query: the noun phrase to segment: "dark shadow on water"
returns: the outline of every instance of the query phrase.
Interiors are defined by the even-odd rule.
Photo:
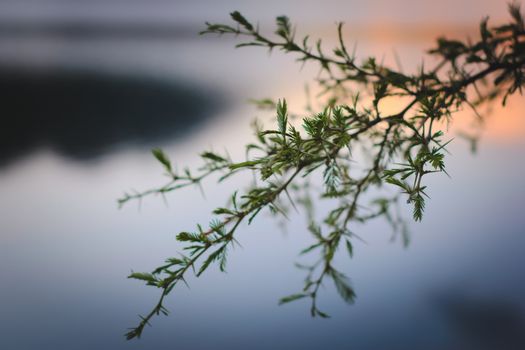
[[[70,40],[74,41],[83,40],[113,40],[128,39],[155,40],[164,39],[168,40],[181,39],[194,39],[203,28],[201,24],[195,26],[178,23],[142,23],[110,22],[100,21],[93,23],[77,20],[73,21],[39,22],[35,21],[30,23],[21,21],[3,19],[0,23],[0,38],[4,37],[11,38],[15,37],[21,39],[28,38],[57,37],[63,40]]]
[[[119,75],[92,71],[15,69],[0,66],[0,167],[41,147],[48,147],[65,156],[80,160],[89,160],[123,145],[154,146],[185,134],[220,112],[226,105],[225,95],[208,87],[199,86],[181,81],[161,80],[139,75]]]
[[[461,294],[448,294],[437,298],[437,305],[451,331],[458,337],[459,343],[454,349],[501,349],[512,350],[525,349],[525,315],[519,306],[504,300],[468,297]]]

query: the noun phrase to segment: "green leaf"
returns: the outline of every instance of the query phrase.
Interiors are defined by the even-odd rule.
[[[288,40],[291,33],[291,25],[288,17],[286,16],[278,16],[276,19],[277,27],[276,34],[282,37],[287,40]]]
[[[300,255],[303,255],[308,253],[312,251],[316,248],[320,247],[322,244],[322,242],[321,242],[312,245],[304,249],[300,252]]]
[[[160,148],[154,148],[153,150],[152,148],[152,153],[159,162],[165,167],[167,171],[171,173],[172,169],[171,163],[169,159],[165,154]]]
[[[235,213],[235,212],[229,209],[221,207],[217,208],[213,211],[214,214],[221,215],[225,214],[234,215]]]
[[[262,160],[255,160],[253,161],[248,161],[232,164],[229,167],[230,170],[236,170],[242,168],[251,168],[257,165],[264,161]]]
[[[201,155],[202,158],[208,159],[219,163],[226,162],[228,161],[224,158],[212,152],[203,152]]]
[[[350,285],[346,277],[342,274],[332,269],[329,274],[334,282],[337,291],[343,300],[344,300],[348,303],[354,303],[356,296],[354,289]]]
[[[215,251],[211,253],[201,266],[200,270],[198,271],[197,276],[199,276],[208,268],[211,263],[217,260],[221,259],[221,262],[220,267],[221,271],[224,271],[225,264],[226,260],[225,256],[226,250],[226,245],[223,245]]]
[[[239,11],[235,11],[230,14],[230,15],[233,20],[240,24],[249,31],[251,31],[253,30],[253,26]]]
[[[315,317],[316,315],[321,317],[322,318],[330,318],[330,314],[329,316],[328,314],[321,311],[317,309],[315,309],[314,314]]]
[[[183,265],[184,263],[184,261],[180,259],[176,258],[169,258],[165,260],[167,261],[165,262],[175,265]]]
[[[287,109],[287,105],[286,100],[282,99],[284,100],[279,100],[277,106],[277,114],[278,128],[284,140],[285,136],[286,138],[286,133],[288,120]]]
[[[353,256],[353,247],[350,241],[346,239],[345,241],[346,243],[346,247],[350,257],[352,258]]]
[[[199,233],[200,234],[188,232],[180,232],[176,237],[177,240],[183,242],[198,242],[200,243],[204,241],[203,236]]]
[[[304,298],[309,296],[309,294],[301,293],[297,293],[299,294],[294,294],[284,297],[279,300],[279,305],[280,305],[294,301]]]
[[[411,78],[403,74],[389,70],[386,77],[387,81],[392,85],[403,88],[406,87],[406,84],[411,81]],[[386,84],[384,89],[386,90]]]
[[[409,185],[393,177],[388,177],[384,180],[389,183],[397,186],[402,188],[404,191],[408,193],[411,192]]]
[[[134,272],[132,272],[127,278],[141,280],[147,282],[147,285],[152,285],[156,286],[158,281],[157,282],[157,278],[152,274],[148,273]]]
[[[421,221],[422,219],[425,206],[425,201],[423,197],[418,193],[417,195],[411,196],[410,201],[412,201],[414,206],[413,211],[413,217],[415,221]]]

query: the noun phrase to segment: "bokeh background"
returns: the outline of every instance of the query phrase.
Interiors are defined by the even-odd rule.
[[[392,242],[389,227],[382,221],[355,229],[367,244],[356,242],[354,260],[342,258],[339,264],[350,277],[359,297],[352,307],[340,300],[330,284],[325,287],[321,307],[333,316],[328,320],[311,319],[305,302],[277,306],[277,299],[300,289],[304,274],[292,267],[299,251],[311,241],[299,214],[287,223],[284,232],[269,216],[262,216],[238,237],[242,247],[230,253],[228,274],[212,269],[202,278],[189,280],[191,289],[178,288],[168,300],[171,316],[155,318],[140,341],[125,342],[123,332],[153,305],[158,292],[126,278],[131,269],[146,272],[179,250],[174,234],[208,221],[212,207],[225,202],[230,189],[247,184],[242,177],[223,187],[205,183],[206,198],[192,188],[168,196],[168,206],[158,197],[145,199],[140,210],[134,203],[118,211],[115,199],[131,189],[143,189],[163,184],[162,170],[150,155],[151,147],[162,147],[179,166],[199,166],[198,153],[204,149],[227,150],[235,157],[242,158],[243,144],[251,139],[250,123],[254,117],[271,118],[246,102],[251,98],[286,97],[293,109],[300,112],[305,103],[304,85],[317,75],[317,66],[300,68],[292,57],[276,52],[271,55],[257,48],[234,50],[234,39],[198,35],[205,21],[226,22],[230,11],[238,10],[270,32],[276,15],[287,14],[298,26],[298,32],[325,38],[328,47],[335,39],[335,21],[345,21],[347,42],[357,44],[358,57],[376,55],[393,64],[395,49],[406,72],[415,69],[438,35],[461,38],[475,37],[480,18],[489,15],[493,24],[507,20],[505,0],[418,0],[230,1],[108,0],[102,1],[15,0],[0,1],[0,348],[5,349],[420,349],[525,349],[525,214],[525,140],[524,99],[516,95],[505,109],[497,108],[486,122],[478,154],[470,154],[468,143],[458,138],[451,144],[447,165],[451,178],[442,175],[429,181],[431,199],[423,223],[411,224],[412,242],[405,250],[399,240]],[[469,112],[459,114],[456,124],[466,126]]]

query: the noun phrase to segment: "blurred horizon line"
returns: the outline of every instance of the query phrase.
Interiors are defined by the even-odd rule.
[[[0,21],[0,37],[58,37],[76,39],[106,39],[127,38],[142,39],[198,38],[200,32],[205,29],[205,24],[169,23],[158,23],[122,21],[111,23],[107,21],[56,21],[26,22]],[[401,37],[405,40],[416,41],[431,40],[443,36],[476,36],[478,31],[477,24],[437,23],[404,23],[394,22],[386,23],[382,22],[376,24],[354,23],[345,23],[344,32],[348,35],[378,40],[388,40]],[[304,25],[302,29],[314,31],[319,36],[327,37],[334,36],[336,32],[336,25]]]

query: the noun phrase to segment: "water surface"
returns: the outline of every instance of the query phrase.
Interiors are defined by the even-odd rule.
[[[50,31],[41,35],[12,31],[0,37],[0,61],[10,67],[9,75],[28,68],[51,73],[57,69],[96,72],[100,88],[119,82],[131,91],[129,96],[117,87],[121,101],[112,98],[97,107],[130,101],[141,106],[106,116],[107,122],[84,116],[83,124],[59,122],[73,137],[61,143],[54,126],[29,132],[36,119],[9,121],[10,115],[1,116],[10,147],[3,146],[0,174],[0,331],[3,347],[10,349],[206,349],[210,348],[241,349],[319,349],[468,349],[521,348],[525,343],[525,284],[523,274],[525,173],[523,99],[514,98],[505,110],[497,109],[488,124],[477,156],[470,153],[467,144],[459,139],[453,142],[447,166],[452,177],[434,177],[429,184],[431,198],[423,223],[411,225],[412,243],[405,250],[399,241],[391,242],[389,227],[381,222],[355,228],[368,244],[356,243],[354,260],[339,260],[359,294],[355,306],[344,305],[328,283],[320,304],[333,317],[328,320],[310,319],[305,302],[278,307],[277,298],[298,291],[304,276],[292,266],[299,251],[311,241],[300,216],[291,219],[284,234],[270,217],[263,216],[238,237],[242,246],[231,253],[226,275],[214,269],[200,279],[189,279],[191,289],[180,288],[167,303],[173,314],[156,319],[140,341],[126,342],[122,335],[153,303],[158,293],[124,277],[132,270],[148,270],[180,249],[173,238],[178,231],[193,228],[196,222],[206,223],[214,206],[224,203],[231,189],[244,185],[248,179],[240,177],[223,188],[207,182],[204,199],[198,190],[189,188],[168,197],[168,207],[156,196],[143,202],[140,211],[134,204],[117,211],[116,200],[123,192],[163,184],[162,170],[149,154],[150,147],[162,146],[178,166],[198,167],[197,153],[204,149],[228,150],[234,157],[242,158],[244,143],[252,139],[248,124],[257,115],[266,117],[245,102],[251,97],[286,97],[296,111],[304,106],[304,85],[318,70],[311,66],[300,70],[292,58],[277,54],[269,56],[258,50],[232,50],[233,41],[186,35],[167,36],[62,36]],[[118,0],[107,6],[53,2],[54,11],[3,3],[2,18],[24,18],[31,23],[60,23],[65,19],[111,21],[169,24],[172,18],[184,28],[197,28],[205,20],[220,20],[233,8],[243,9],[266,25],[272,16],[285,12],[305,22],[304,31],[313,28],[329,36],[332,21],[346,19],[350,41],[359,36],[359,54],[383,55],[393,63],[392,47],[396,47],[407,69],[415,68],[429,40],[443,29],[461,36],[472,32],[480,15],[493,12],[495,20],[505,17],[496,2],[449,2],[473,11],[447,11],[448,2],[417,2],[412,13],[406,10],[410,2],[331,2],[326,9],[293,1],[280,7],[233,2],[219,6],[212,2],[159,2],[157,7],[139,1],[126,10]],[[351,25],[354,20],[363,28],[380,28],[383,20],[394,28],[363,37]],[[137,127],[130,133],[118,134],[118,125],[128,121]],[[405,28],[428,28],[425,36],[407,36]],[[140,91],[152,91],[152,81],[158,89],[151,99],[139,100]],[[34,91],[24,107],[33,109],[38,90]],[[458,124],[466,126],[469,114],[461,114]],[[107,77],[139,77],[122,81]],[[77,150],[96,151],[87,157]],[[148,132],[148,121],[156,126]],[[36,118],[34,110],[27,115]]]

